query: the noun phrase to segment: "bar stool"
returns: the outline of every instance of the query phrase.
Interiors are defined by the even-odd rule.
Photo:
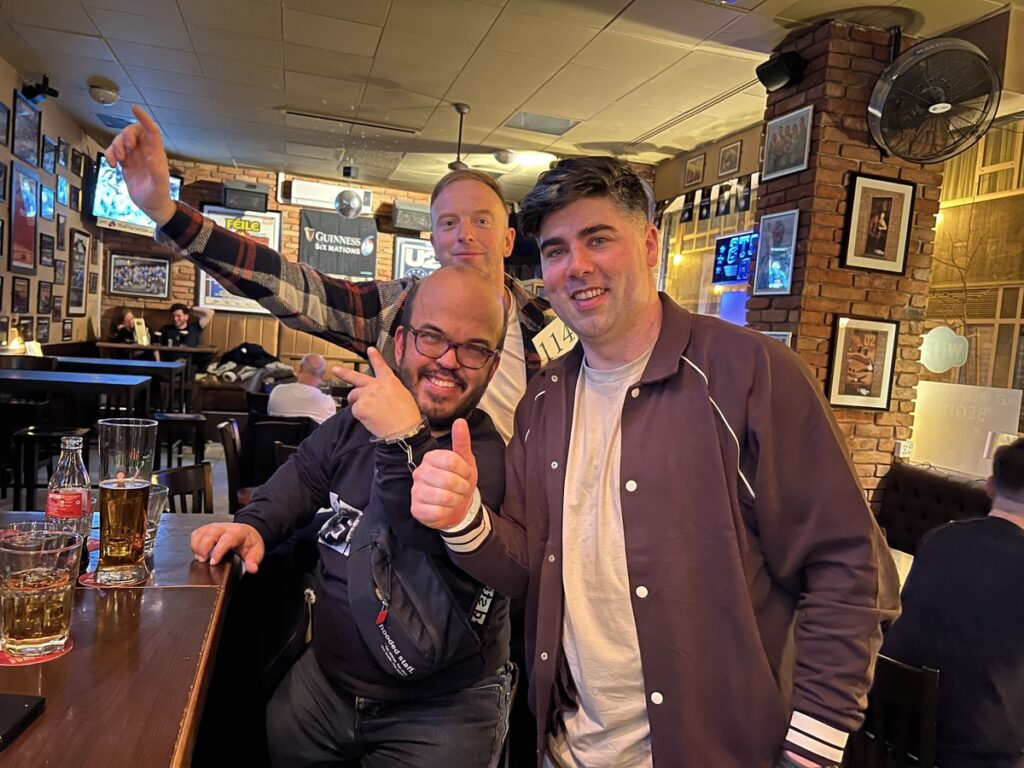
[[[161,448],[166,447],[167,467],[171,467],[175,446],[177,449],[177,466],[182,466],[182,448],[186,443],[192,446],[195,463],[203,462],[205,453],[205,434],[206,416],[200,413],[154,412],[151,417],[158,422],[157,447],[154,458],[154,469],[159,469]]]
[[[43,427],[29,426],[14,432],[12,439],[14,455],[14,482],[12,510],[36,510],[36,497],[38,489],[46,488],[54,469],[54,457],[59,456],[61,445],[61,438],[68,436],[82,437],[83,443],[83,461],[89,466],[89,455],[88,428],[64,428],[48,429]],[[38,481],[38,469],[44,466],[47,468],[47,484],[41,485]],[[22,492],[24,488],[26,505],[22,506]]]

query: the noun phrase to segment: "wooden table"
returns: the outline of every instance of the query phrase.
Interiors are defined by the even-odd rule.
[[[164,362],[152,360],[122,359],[56,356],[58,371],[89,373],[104,373],[133,375],[146,375],[158,380],[168,382],[168,401],[164,410],[183,409],[185,402],[186,363],[181,361],[170,361]]]
[[[128,416],[136,414],[136,401],[141,394],[143,406],[139,414],[144,416],[149,410],[149,387],[152,380],[149,376],[29,370],[0,369],[0,391],[41,393],[39,392],[107,395],[109,405],[125,407]]]
[[[75,646],[62,658],[41,664],[16,668],[0,667],[1,691],[46,696],[46,710],[0,756],[0,764],[16,766],[189,766],[228,598],[238,573],[237,559],[215,567],[195,562],[187,546],[191,529],[207,523],[231,521],[228,515],[167,515],[163,518],[157,538],[150,580],[137,587],[114,589],[77,588],[70,632]],[[0,523],[39,518],[38,513],[0,513]]]

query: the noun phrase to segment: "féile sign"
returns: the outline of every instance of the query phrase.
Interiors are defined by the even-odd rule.
[[[954,333],[949,327],[941,326],[932,329],[924,335],[921,350],[921,363],[930,371],[934,373],[943,373],[954,367],[962,366],[966,363],[969,349],[969,343],[967,339]]]

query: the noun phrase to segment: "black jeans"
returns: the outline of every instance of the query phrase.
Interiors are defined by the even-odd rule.
[[[506,668],[472,686],[446,695],[403,702],[387,702],[340,694],[326,681],[311,649],[307,649],[278,686],[267,708],[267,727],[272,766],[283,768],[357,766],[368,768],[483,768],[498,765],[507,728],[513,674]]]

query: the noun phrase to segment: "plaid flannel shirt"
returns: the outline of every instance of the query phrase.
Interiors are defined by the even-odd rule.
[[[223,228],[185,204],[178,202],[176,214],[156,234],[156,239],[190,260],[213,277],[231,293],[255,300],[288,327],[316,336],[365,357],[368,346],[377,346],[390,366],[395,367],[395,336],[403,304],[416,278],[381,281],[354,282],[324,275],[307,265],[289,261],[269,247]],[[506,274],[505,281],[517,306],[524,344],[527,381],[542,367],[542,360],[533,343],[534,338],[554,316],[545,300],[531,295],[513,278]]]

